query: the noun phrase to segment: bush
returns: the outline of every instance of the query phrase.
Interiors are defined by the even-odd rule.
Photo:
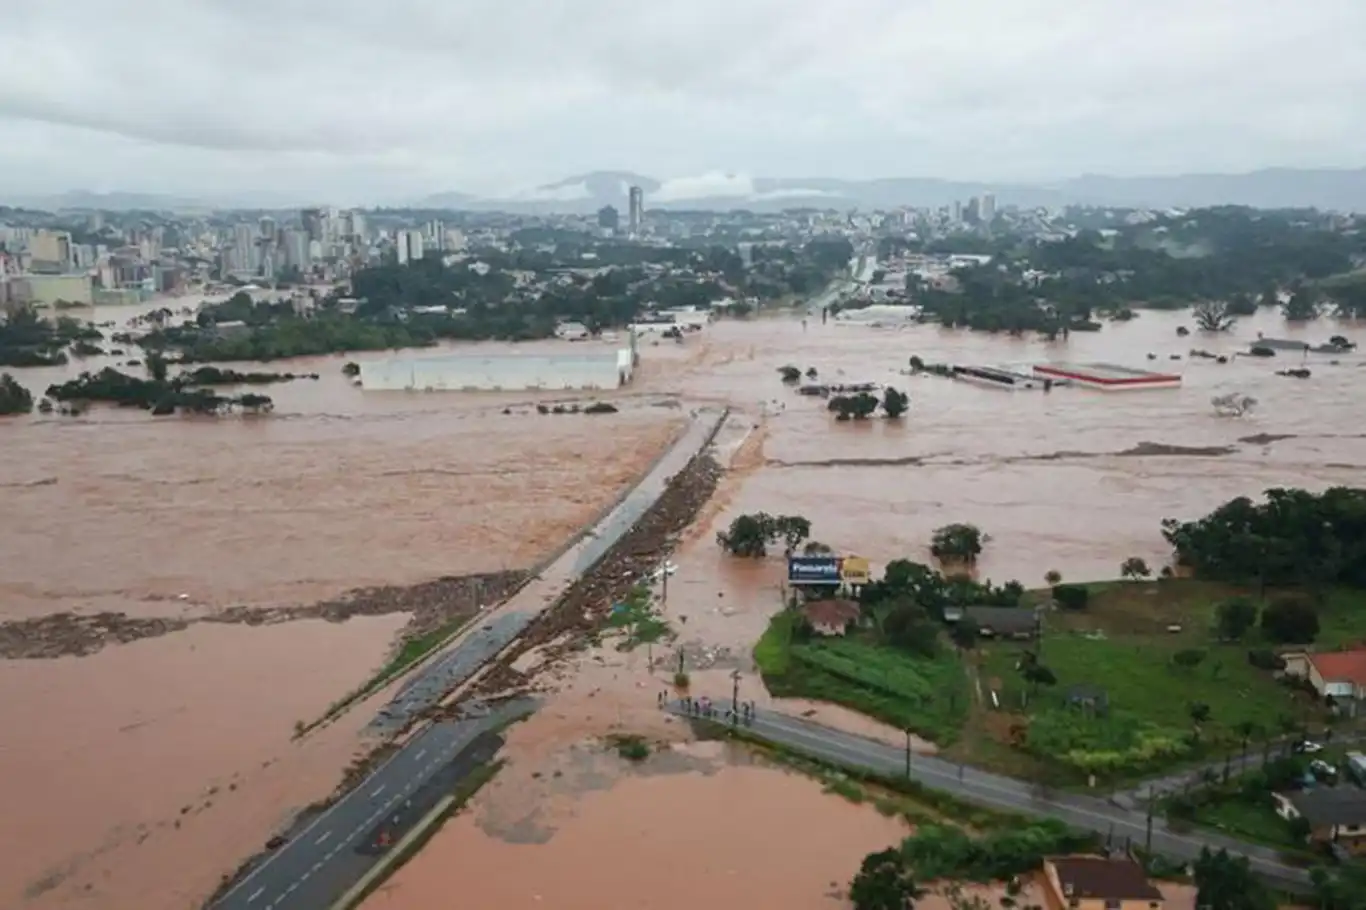
[[[900,852],[902,859],[918,880],[963,879],[982,882],[1006,879],[1036,870],[1047,855],[1074,853],[1095,848],[1095,836],[1072,831],[1058,821],[1048,820],[990,832],[975,839],[960,829],[927,824],[902,842]]]
[[[1089,600],[1089,591],[1086,587],[1079,585],[1071,585],[1059,584],[1053,586],[1052,591],[1053,598],[1061,608],[1076,611],[1085,609]]]
[[[1283,599],[1272,603],[1262,612],[1261,627],[1269,639],[1284,644],[1309,644],[1315,640],[1320,628],[1317,612],[1311,604],[1299,600]]]
[[[1248,662],[1256,668],[1268,671],[1275,672],[1285,670],[1286,661],[1270,649],[1252,649],[1248,651]]]

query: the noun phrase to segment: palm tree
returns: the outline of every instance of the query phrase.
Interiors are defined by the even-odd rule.
[[[1211,714],[1211,710],[1208,704],[1201,702],[1191,702],[1188,706],[1188,712],[1193,725],[1193,735],[1198,743],[1201,733],[1201,725],[1209,720]]]
[[[1245,766],[1247,757],[1249,742],[1259,734],[1260,728],[1257,723],[1249,720],[1244,720],[1235,725],[1235,730],[1239,736],[1241,741],[1241,754],[1240,767]]]

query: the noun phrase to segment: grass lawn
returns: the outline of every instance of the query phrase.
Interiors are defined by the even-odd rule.
[[[1231,798],[1199,807],[1194,818],[1194,824],[1254,842],[1291,850],[1308,852],[1307,844],[1293,840],[1288,823],[1277,814],[1272,807],[1245,799]]]
[[[999,693],[1001,710],[975,710],[964,739],[990,765],[1017,772],[1004,758],[1003,751],[1033,753],[1034,761],[1070,767],[1078,777],[1098,765],[1100,778],[1116,781],[1153,772],[1200,758],[1217,758],[1241,743],[1240,724],[1249,722],[1268,735],[1280,734],[1286,724],[1319,722],[1327,716],[1317,701],[1279,683],[1247,662],[1248,649],[1267,646],[1255,628],[1242,643],[1221,644],[1211,635],[1217,604],[1233,596],[1257,592],[1215,583],[1177,579],[1156,582],[1104,582],[1088,585],[1092,597],[1085,611],[1049,610],[1045,620],[1046,633],[1038,649],[1041,662],[1056,674],[1058,684],[1030,694],[1016,667],[1024,645],[984,641],[974,656],[984,691]],[[1320,644],[1336,645],[1366,639],[1366,592],[1342,591],[1331,592],[1322,608]],[[1074,684],[1102,689],[1109,702],[1108,714],[1092,714],[1067,706],[1065,695]],[[1199,745],[1193,748],[1184,742],[1195,726],[1190,713],[1193,702],[1209,706],[1209,719],[1199,725]],[[1174,666],[1173,655],[1190,648],[1205,652],[1204,661],[1190,670]],[[1097,753],[1127,754],[1131,760],[1102,760]],[[1294,592],[1270,591],[1267,599],[1292,596]]]
[[[806,644],[793,641],[792,634],[798,615],[785,610],[775,616],[753,652],[768,691],[780,697],[801,697],[842,705],[944,745],[956,738],[967,716],[970,699],[964,667],[955,652],[947,648],[933,658],[924,658],[880,644],[861,634],[845,638],[814,639]]]

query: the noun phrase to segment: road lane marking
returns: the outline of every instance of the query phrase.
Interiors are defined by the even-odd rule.
[[[378,797],[386,788],[388,784],[382,784],[370,793],[370,797],[373,798]]]
[[[320,845],[330,838],[332,831],[330,829],[324,833],[314,841],[315,845]]]
[[[248,904],[254,901],[264,893],[266,887],[262,886],[248,896],[247,900]]]
[[[416,761],[420,761],[426,754],[428,750],[424,748],[417,753],[416,752],[415,759]]]

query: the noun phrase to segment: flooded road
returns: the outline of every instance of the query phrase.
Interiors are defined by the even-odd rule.
[[[1037,585],[1050,568],[1073,580],[1113,577],[1126,556],[1165,561],[1160,519],[1195,517],[1229,498],[1281,485],[1359,484],[1366,473],[1366,431],[1360,426],[1366,356],[1308,357],[1309,380],[1273,375],[1303,358],[1189,360],[1191,347],[1232,354],[1263,333],[1319,341],[1336,332],[1366,342],[1365,327],[1325,321],[1291,331],[1275,313],[1242,320],[1229,336],[1177,338],[1184,314],[1142,312],[1137,320],[1055,343],[921,327],[882,330],[775,319],[719,323],[683,344],[644,344],[637,384],[610,396],[623,410],[614,416],[538,415],[523,395],[362,393],[340,375],[341,357],[258,366],[321,376],[267,388],[278,413],[264,420],[154,420],[146,414],[97,409],[80,419],[31,417],[0,424],[8,456],[0,470],[7,519],[0,531],[0,619],[113,609],[138,616],[197,616],[239,604],[304,604],[358,585],[412,583],[448,573],[526,567],[562,543],[645,468],[700,403],[738,408],[717,445],[731,469],[701,520],[683,537],[666,609],[702,688],[727,692],[732,669],[745,673],[741,697],[764,698],[747,653],[781,598],[782,562],[724,559],[713,539],[738,513],[761,510],[809,516],[817,541],[882,562],[899,556],[926,561],[931,530],[952,520],[978,523],[991,537],[979,566],[982,576]],[[308,621],[261,628],[204,626],[72,660],[0,662],[0,724],[23,733],[0,746],[0,795],[27,833],[23,846],[0,859],[0,904],[27,907],[181,907],[204,895],[294,809],[327,793],[358,746],[356,717],[293,744],[292,723],[315,716],[381,663],[402,615],[330,624]],[[830,882],[845,883],[863,854],[891,842],[887,820],[823,796],[809,783],[749,766],[630,777],[582,796],[545,792],[567,821],[543,847],[488,835],[491,808],[537,793],[528,775],[610,732],[640,730],[675,743],[688,737],[657,714],[655,698],[667,681],[668,646],[622,653],[606,645],[557,670],[546,710],[514,732],[509,749],[523,787],[494,785],[476,816],[455,823],[370,906],[468,890],[476,906],[600,906],[615,873],[647,907],[754,904],[750,886],[788,906],[826,907]],[[1077,388],[1010,392],[901,373],[914,353],[928,362],[1106,361],[1185,373],[1183,388],[1113,394]],[[781,386],[777,369],[815,367],[825,382],[890,381],[912,396],[904,420],[837,425],[822,402]],[[1209,398],[1234,391],[1259,399],[1245,418],[1216,417]],[[870,735],[896,735],[825,706],[787,705]],[[785,854],[800,853],[788,880],[749,849]],[[726,826],[714,824],[716,805],[745,805]],[[56,371],[22,371],[21,380],[41,390]],[[452,868],[444,842],[479,860]],[[660,862],[686,871],[659,875]]]
[[[646,910],[693,910],[698,907],[787,907],[814,910],[846,906],[838,895],[865,854],[896,842],[908,832],[901,822],[823,794],[819,783],[784,771],[747,763],[744,756],[700,748],[653,757],[634,769],[612,755],[593,756],[591,746],[570,751],[549,774],[530,780],[514,769],[479,796],[475,804],[436,835],[423,852],[362,905],[366,910],[416,910],[450,903],[457,863],[460,905],[516,910],[548,907],[593,910],[606,906]],[[544,782],[544,798],[533,813],[523,814],[521,800],[503,802],[514,786]]]

